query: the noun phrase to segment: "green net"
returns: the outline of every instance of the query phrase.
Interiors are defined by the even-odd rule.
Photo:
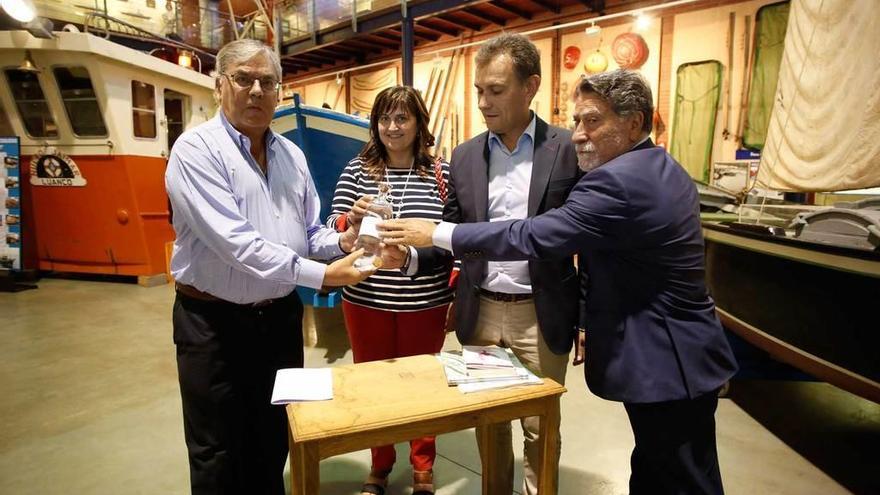
[[[742,140],[743,146],[750,149],[761,150],[764,145],[773,107],[780,66],[782,59],[790,5],[788,1],[764,6],[758,10],[756,21],[755,46],[755,57],[751,77],[746,118]]]
[[[722,64],[716,60],[682,64],[678,69],[675,100],[675,114],[673,125],[670,152],[684,167],[693,178],[708,182],[709,178],[711,154],[715,129],[716,117],[722,82]]]

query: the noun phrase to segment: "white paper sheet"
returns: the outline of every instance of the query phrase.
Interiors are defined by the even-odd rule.
[[[543,383],[542,379],[532,374],[528,375],[530,376],[521,379],[497,381],[490,381],[471,383],[466,383],[458,385],[458,388],[461,393],[470,393],[493,389],[514,387],[524,385],[539,385]]]
[[[309,369],[294,368],[277,370],[271,401],[274,406],[293,402],[329,400],[333,399],[333,392],[332,373],[330,368],[315,368]]]

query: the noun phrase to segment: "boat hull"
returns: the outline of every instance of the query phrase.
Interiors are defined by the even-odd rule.
[[[302,150],[305,156],[321,202],[321,218],[325,219],[330,213],[336,185],[340,175],[350,160],[358,155],[369,138],[369,121],[332,110],[301,105],[297,94],[293,104],[280,107],[276,110],[272,125],[272,129],[297,144]]]
[[[23,156],[21,171],[24,196],[31,199],[24,203],[24,230],[33,236],[32,241],[26,244],[25,259],[32,260],[27,266],[45,270],[76,273],[148,276],[166,273],[165,245],[174,239],[174,233],[169,221],[163,177],[166,164],[165,158],[116,155],[73,155],[79,170],[87,182],[83,187],[50,187],[31,184],[30,156]]]
[[[704,223],[707,282],[724,326],[777,359],[830,383],[876,402],[880,402],[880,341],[875,306],[880,289],[880,254],[832,247],[811,245],[793,240],[733,231],[721,225]]]

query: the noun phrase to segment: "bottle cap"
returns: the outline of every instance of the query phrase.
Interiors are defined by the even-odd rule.
[[[383,182],[378,185],[378,194],[377,199],[381,202],[387,203],[391,204],[391,197],[392,199],[391,192],[392,187],[388,182]]]

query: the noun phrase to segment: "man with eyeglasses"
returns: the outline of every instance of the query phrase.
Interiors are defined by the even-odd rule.
[[[386,245],[439,246],[467,259],[489,260],[550,259],[578,253],[582,310],[580,323],[588,330],[585,375],[589,391],[602,398],[623,403],[636,441],[631,456],[630,495],[724,495],[716,445],[715,416],[720,388],[737,372],[737,365],[705,283],[704,242],[700,223],[698,190],[684,168],[662,148],[652,143],[653,96],[648,82],[639,72],[622,69],[581,78],[575,87],[572,142],[576,145],[578,165],[585,173],[562,206],[529,219],[487,223],[440,224],[414,219],[387,221],[380,225]]]
[[[166,186],[174,212],[173,223],[177,236],[170,266],[177,290],[173,313],[173,327],[193,494],[283,494],[283,467],[287,453],[287,427],[284,407],[269,405],[276,369],[303,366],[302,305],[294,289],[299,285],[312,288],[353,284],[371,275],[351,266],[360,250],[326,266],[309,258],[330,259],[352,251],[356,236],[353,229],[341,234],[320,225],[319,200],[301,149],[269,129],[277,102],[281,68],[273,50],[255,40],[237,40],[223,47],[217,55],[216,94],[221,106],[215,118],[182,134],[173,147],[166,171]]]

